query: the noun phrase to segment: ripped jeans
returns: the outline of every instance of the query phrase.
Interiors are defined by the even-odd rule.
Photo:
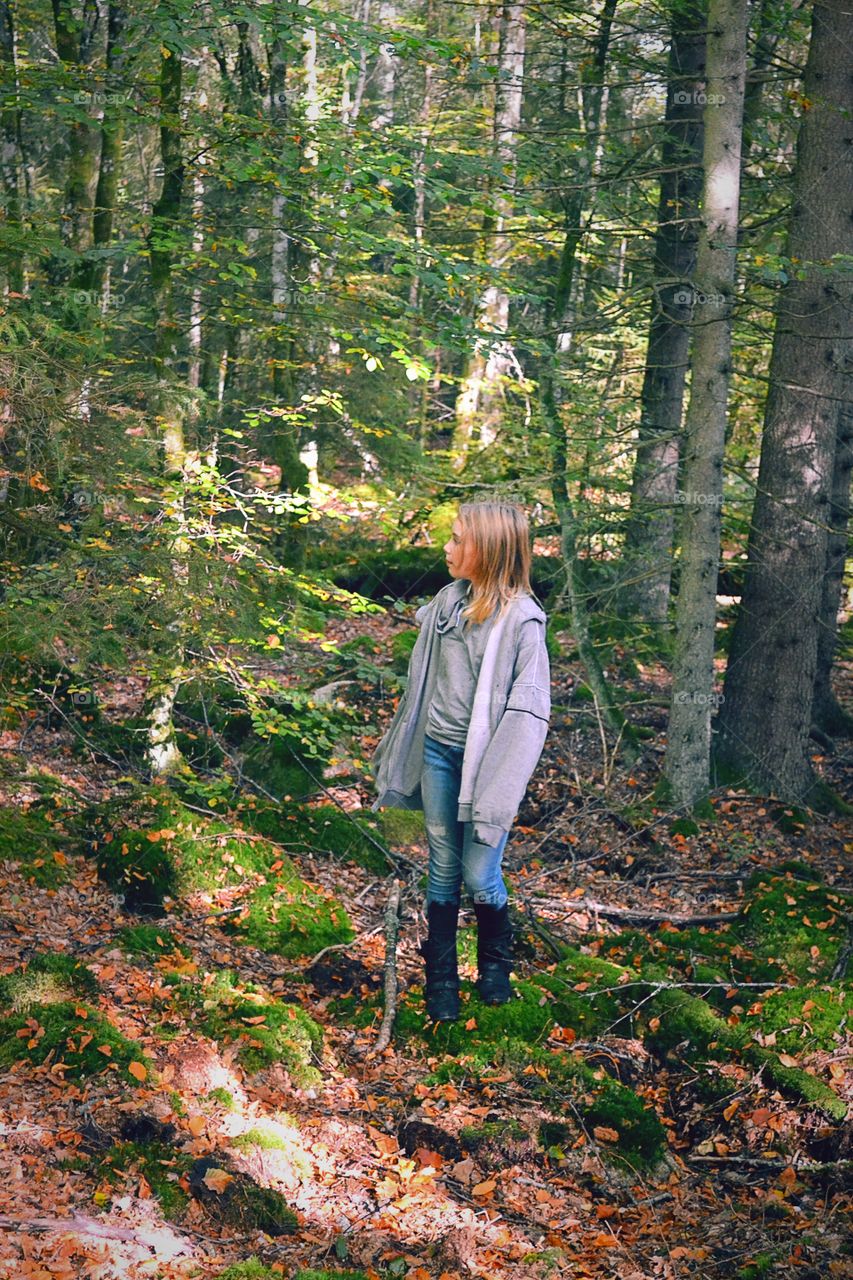
[[[426,735],[424,741],[424,763],[421,786],[429,852],[427,903],[460,903],[462,882],[474,901],[500,908],[507,900],[507,891],[501,872],[501,860],[509,833],[504,833],[498,845],[493,847],[475,841],[473,822],[459,822],[457,816],[464,748],[442,743]]]

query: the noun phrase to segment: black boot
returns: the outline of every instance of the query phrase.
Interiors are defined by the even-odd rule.
[[[478,927],[477,944],[478,978],[476,987],[481,998],[486,1004],[497,1005],[508,1002],[512,995],[509,979],[512,963],[512,934],[507,903],[498,908],[488,904],[474,903]]]
[[[459,905],[455,903],[443,903],[431,902],[427,908],[428,936],[420,949],[426,961],[426,974],[425,993],[427,1013],[434,1022],[456,1021],[460,1011],[456,941]]]

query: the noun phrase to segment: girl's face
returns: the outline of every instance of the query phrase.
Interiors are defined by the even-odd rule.
[[[452,577],[476,581],[477,571],[477,557],[475,548],[470,534],[466,534],[461,523],[457,517],[453,524],[450,538],[444,547],[444,551],[448,568]]]

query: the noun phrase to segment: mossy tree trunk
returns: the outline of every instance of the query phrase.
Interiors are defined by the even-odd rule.
[[[9,291],[20,294],[24,292],[24,254],[16,245],[22,230],[22,191],[21,110],[17,102],[18,76],[14,14],[9,0],[0,2],[0,54],[7,89],[0,115],[0,169],[3,187],[5,236],[10,246],[5,265],[6,283]]]
[[[814,8],[800,128],[786,254],[795,265],[779,296],[771,362],[756,497],[753,511],[744,590],[731,641],[714,757],[746,778],[755,787],[794,804],[817,798],[822,789],[812,766],[809,742],[827,564],[839,411],[847,384],[853,283],[844,259],[853,253],[853,149],[850,145],[851,86],[849,49],[853,46],[853,12],[840,0]]]
[[[92,246],[92,199],[96,168],[98,132],[93,126],[87,103],[82,119],[70,125],[68,166],[61,220],[61,235],[66,246],[81,258],[73,273],[73,278],[83,284],[88,268],[82,257]],[[75,13],[70,0],[52,0],[57,55],[65,70],[76,82],[81,94],[90,94],[95,86],[86,82],[85,75],[91,67],[100,15],[97,0],[84,0],[80,19]]]
[[[664,772],[677,803],[692,808],[708,797],[710,763],[717,577],[720,548],[723,455],[725,445],[731,358],[732,320],[740,188],[740,168],[748,15],[745,0],[711,0],[708,17],[707,96],[704,131],[702,217],[695,278],[694,333],[691,391],[685,429],[684,490],[680,579],[676,618],[676,645]]]
[[[635,613],[653,623],[665,623],[669,605],[675,503],[681,442],[683,402],[689,350],[693,292],[688,283],[695,268],[703,138],[702,105],[696,86],[704,82],[706,47],[706,3],[702,0],[684,6],[677,4],[671,8],[667,99],[661,155],[661,176],[653,260],[652,298],[646,361],[640,403],[640,418],[621,574],[623,583],[616,601],[620,613]]]
[[[148,724],[146,757],[152,776],[169,775],[186,766],[176,741],[172,716],[174,703],[184,675],[189,578],[185,496],[188,459],[185,432],[188,398],[177,377],[178,335],[174,305],[172,270],[175,239],[181,211],[184,181],[181,129],[182,57],[177,37],[180,29],[177,12],[169,0],[162,0],[158,13],[162,35],[160,67],[160,132],[163,178],[160,194],[153,206],[148,242],[154,307],[155,385],[152,401],[163,453],[164,523],[168,564],[162,571],[160,590],[169,619],[149,682],[142,712]]]

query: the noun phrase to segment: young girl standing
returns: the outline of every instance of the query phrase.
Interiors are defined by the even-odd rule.
[[[510,1000],[511,934],[501,862],[508,834],[544,745],[550,714],[550,674],[545,638],[546,615],[530,590],[530,542],[527,518],[517,506],[499,501],[462,504],[444,551],[452,581],[415,613],[421,629],[410,658],[408,683],[393,720],[373,756],[378,797],[371,809],[385,806],[424,810],[429,853],[427,901],[428,936],[421,950],[426,962],[426,1009],[434,1021],[454,1021],[460,1013],[456,939],[462,884],[472,897],[477,923],[478,992],[485,1003],[500,1004]]]

